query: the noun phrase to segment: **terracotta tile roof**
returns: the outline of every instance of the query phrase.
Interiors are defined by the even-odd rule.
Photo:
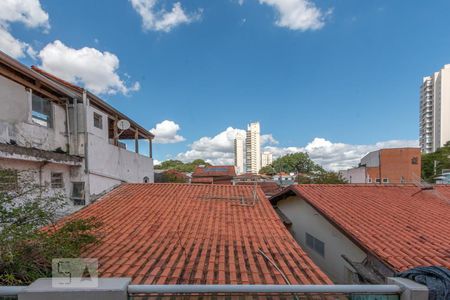
[[[235,177],[236,175],[235,167],[233,166],[208,166],[204,167],[197,167],[192,175],[192,177],[219,177],[226,176]]]
[[[293,284],[331,284],[331,282],[298,245],[283,225],[261,190],[257,189],[258,200],[255,205],[241,205],[241,200],[222,199],[225,197],[237,197],[244,196],[247,204],[253,203],[253,187],[245,186],[174,184],[124,184],[103,197],[98,201],[68,217],[71,218],[85,218],[93,216],[103,222],[102,231],[104,235],[102,242],[85,250],[82,256],[99,258],[99,275],[106,277],[116,277],[127,276],[132,277],[135,284],[286,284],[280,273],[258,253],[259,249],[275,261],[278,266]]]
[[[257,184],[263,191],[265,195],[269,197],[274,195],[281,191],[283,189],[277,182],[271,181],[260,181],[262,182],[257,182]],[[247,182],[243,181],[241,182],[237,182],[236,185],[253,185],[256,183],[252,182]]]
[[[199,177],[197,178],[192,178],[191,181],[193,183],[207,183],[212,184],[214,182],[214,178],[212,177]]]
[[[418,266],[436,265],[450,268],[450,186],[437,186],[432,190],[424,190],[414,185],[296,185],[287,188],[282,192],[271,198],[271,202],[275,203],[287,195],[295,194],[304,199],[314,207],[332,223],[346,233],[348,237],[396,271],[401,271]]]

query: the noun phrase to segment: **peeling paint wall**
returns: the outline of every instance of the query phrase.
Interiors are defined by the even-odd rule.
[[[68,143],[66,131],[66,115],[65,108],[52,103],[53,128],[48,128],[37,124],[32,121],[31,94],[22,86],[4,77],[0,77],[0,101],[1,105],[0,116],[0,143],[10,143],[11,140],[15,141],[19,146],[32,147],[44,150],[53,151],[59,148],[66,152]]]
[[[26,161],[10,159],[4,159],[0,158],[0,168],[7,169],[14,169],[20,171],[28,171],[27,174],[31,174],[29,179],[34,180],[35,184],[48,187],[47,191],[47,195],[61,193],[65,195],[67,200],[69,212],[75,211],[83,206],[74,206],[72,201],[70,200],[70,196],[72,188],[72,182],[84,181],[83,172],[78,172],[79,167],[70,166],[59,164],[39,162]],[[52,172],[59,172],[63,174],[63,178],[64,188],[51,188],[50,184],[51,182],[51,176]],[[40,169],[42,173],[38,173]]]

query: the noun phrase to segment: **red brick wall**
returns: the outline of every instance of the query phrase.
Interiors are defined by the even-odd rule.
[[[401,183],[403,177],[403,182],[413,182],[419,180],[421,175],[421,153],[419,148],[400,148],[396,149],[384,149],[380,150],[380,170],[377,174],[381,171],[381,176],[376,177],[388,178],[390,183]]]

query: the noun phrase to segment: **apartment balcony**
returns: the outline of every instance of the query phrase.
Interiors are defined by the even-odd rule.
[[[70,284],[63,287],[54,286],[52,279],[40,279],[34,282],[29,286],[20,286],[0,287],[0,299],[8,299],[33,300],[44,299],[53,300],[60,299],[73,300],[78,299],[93,300],[104,299],[127,300],[162,299],[180,300],[209,299],[225,300],[230,299],[284,299],[289,300],[312,299],[360,299],[411,300],[428,299],[428,288],[424,286],[407,279],[395,278],[388,278],[388,284],[376,285],[258,285],[132,285],[129,278],[99,278],[96,286],[82,287],[70,287]]]

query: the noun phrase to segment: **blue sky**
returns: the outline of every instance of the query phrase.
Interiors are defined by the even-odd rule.
[[[39,65],[60,76],[86,86],[114,106],[149,129],[166,120],[159,127],[162,137],[154,148],[157,161],[174,158],[186,160],[202,157],[217,163],[231,162],[231,140],[237,129],[245,129],[247,122],[261,121],[262,133],[272,135],[272,142],[264,145],[277,156],[294,151],[308,151],[315,160],[329,168],[336,169],[354,164],[365,152],[384,146],[413,145],[418,137],[418,90],[422,77],[436,71],[450,61],[450,17],[450,2],[445,0],[433,1],[433,5],[425,1],[289,0],[188,0],[180,2],[165,0],[81,0],[77,1],[29,0],[8,9],[15,11],[0,13],[0,48],[28,65]]]

